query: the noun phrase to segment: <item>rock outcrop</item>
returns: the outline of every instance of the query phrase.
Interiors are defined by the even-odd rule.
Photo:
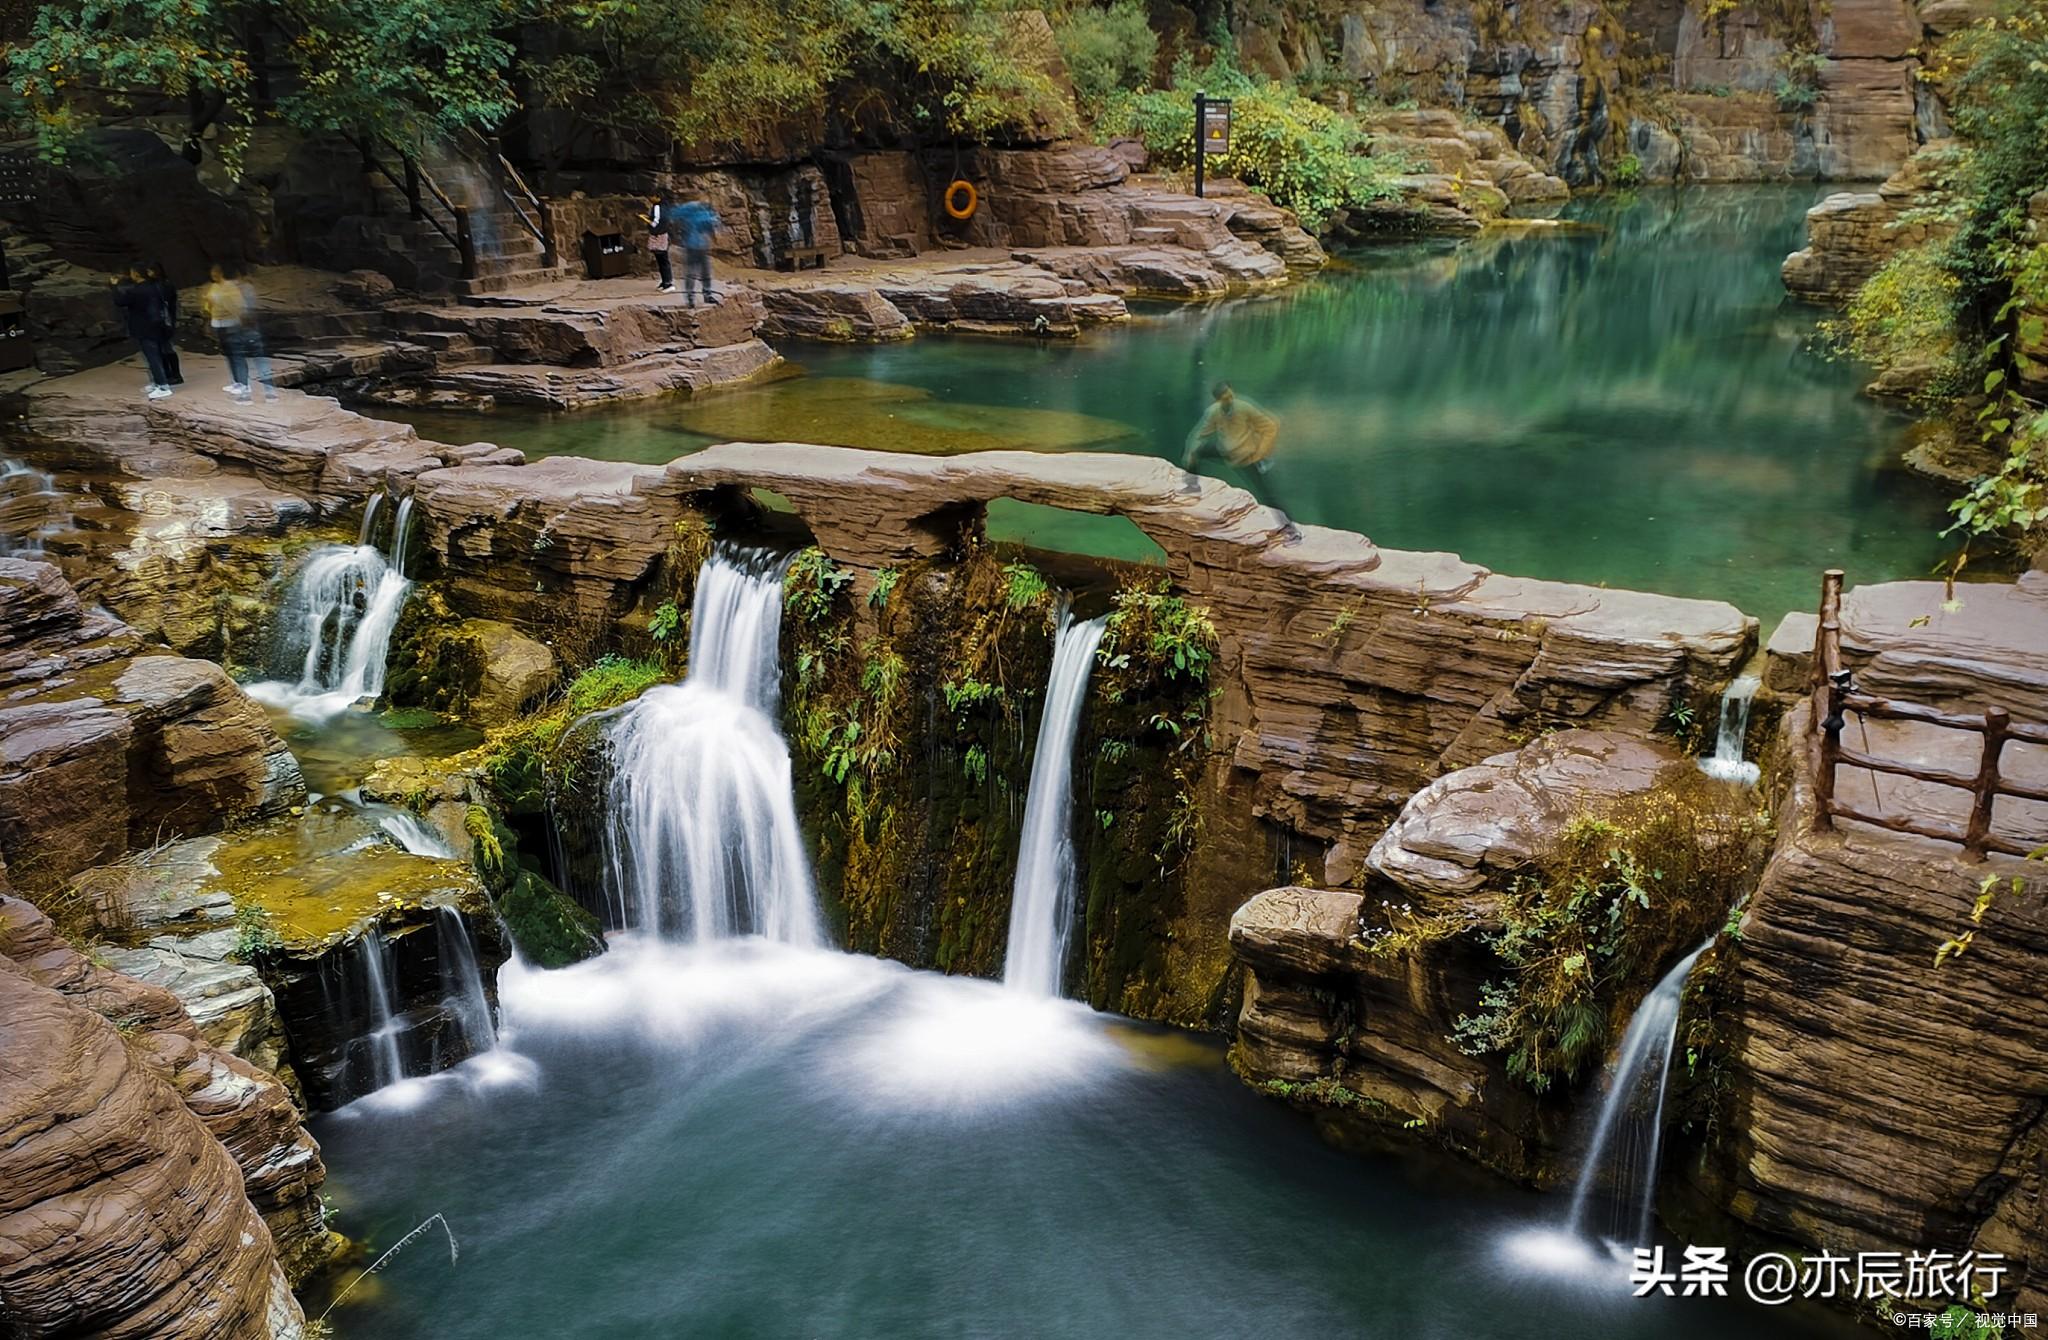
[[[1874,192],[1844,192],[1831,195],[1807,212],[1808,245],[1787,257],[1781,272],[1787,291],[1809,302],[1844,305],[1891,255],[1943,236],[1948,226],[1907,215],[1928,205],[1952,150],[1945,142],[1922,148]]]
[[[1513,206],[1532,208],[1561,204],[1571,194],[1563,180],[1542,170],[1516,150],[1499,126],[1443,109],[1378,112],[1368,118],[1373,153],[1406,159],[1412,170],[1400,179],[1401,196],[1370,208],[1349,210],[1343,227],[1353,231],[1436,232],[1459,233],[1475,231],[1505,214]]]
[[[36,1333],[235,1336],[296,1335],[300,1316],[287,1284],[326,1264],[338,1246],[319,1198],[325,1167],[287,1092],[270,1074],[206,1042],[172,994],[95,964],[70,947],[34,907],[0,896],[0,994],[9,995],[10,1056],[29,1063],[0,1086],[0,1120],[11,1165],[4,1183],[15,1195],[0,1199],[0,1236],[21,1250],[0,1255],[10,1313],[38,1325]],[[107,1167],[132,1170],[102,1184],[97,1173]]]
[[[1229,941],[1248,973],[1233,1059],[1241,1075],[1267,1087],[1310,1086],[1328,1122],[1382,1132],[1419,1119],[1439,1141],[1526,1180],[1544,1180],[1569,1132],[1569,1110],[1511,1081],[1498,1058],[1469,1055],[1453,1041],[1460,1017],[1480,1013],[1482,988],[1508,972],[1484,941],[1500,929],[1499,900],[1573,817],[1650,790],[1680,757],[1668,746],[1612,732],[1568,730],[1437,778],[1410,800],[1367,858],[1375,878],[1366,893],[1292,888],[1262,892],[1231,916]],[[1398,934],[1420,924],[1434,928],[1427,934]]]
[[[2048,1040],[2048,1011],[2033,983],[2048,945],[2048,915],[2033,892],[2037,866],[2000,857],[1967,864],[1955,846],[1840,823],[1832,834],[1811,833],[1811,785],[1800,774],[1782,811],[1780,843],[1744,918],[1725,1003],[1703,1025],[1716,1041],[1701,1050],[1715,1084],[1734,1096],[1732,1114],[1695,1176],[1695,1192],[1770,1243],[1837,1252],[1967,1250],[2006,1255],[2009,1272],[1994,1301],[1998,1309],[2038,1310],[2048,1303],[2048,1229],[2039,1192],[2048,1151],[2040,1124],[2048,1096],[2037,1059]],[[1968,952],[1941,962],[1936,949],[1975,924]],[[2001,891],[1978,925],[1972,911],[1987,879]],[[1787,717],[1786,732],[1798,739],[1810,723],[1804,704]],[[2034,815],[2033,832],[2048,839],[2048,816]]]
[[[215,664],[150,653],[130,629],[102,611],[87,609],[52,565],[0,557],[0,849],[17,884],[28,890],[54,889],[78,871],[176,834],[207,832],[234,821],[279,813],[305,794],[298,766],[263,714]]]

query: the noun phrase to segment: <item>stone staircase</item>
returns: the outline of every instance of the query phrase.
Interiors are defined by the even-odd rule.
[[[404,159],[384,145],[373,152],[380,170],[362,171],[358,151],[341,145],[333,179],[361,181],[361,195],[308,246],[309,258],[328,268],[376,270],[412,292],[466,295],[503,292],[567,276],[568,264],[548,262],[542,244],[526,226],[494,169],[455,149],[440,146],[417,160],[420,208],[417,216],[404,186]],[[474,256],[473,274],[465,274],[461,255],[453,239],[458,232],[451,206],[466,212]]]

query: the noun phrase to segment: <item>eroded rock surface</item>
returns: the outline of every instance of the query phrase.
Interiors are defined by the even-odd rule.
[[[1650,790],[1681,757],[1668,746],[1613,731],[1566,730],[1440,777],[1410,800],[1367,858],[1376,879],[1366,893],[1297,889],[1265,891],[1237,910],[1230,921],[1230,944],[1248,974],[1235,1055],[1240,1072],[1253,1082],[1340,1085],[1353,1099],[1326,1104],[1332,1121],[1345,1114],[1369,1129],[1421,1118],[1440,1139],[1516,1176],[1546,1178],[1568,1132],[1568,1113],[1511,1081],[1497,1058],[1468,1055],[1452,1040],[1460,1018],[1480,1012],[1482,987],[1507,972],[1483,939],[1500,928],[1499,902],[1514,880],[1574,817]],[[1432,924],[1430,933],[1376,945],[1388,930]]]
[[[0,897],[0,990],[16,996],[7,1013],[11,1058],[50,1068],[30,1098],[45,1105],[0,1121],[17,1138],[0,1142],[21,1164],[0,1183],[18,1191],[0,1239],[26,1246],[18,1259],[0,1251],[0,1274],[12,1267],[42,1273],[81,1309],[90,1308],[97,1282],[107,1335],[265,1335],[274,1310],[295,1325],[298,1306],[279,1287],[328,1262],[337,1246],[318,1197],[326,1170],[290,1096],[273,1076],[205,1040],[172,994],[90,961],[64,941],[41,914],[19,899]],[[95,1187],[94,1169],[125,1166],[133,1158],[163,1169],[166,1186],[126,1177]],[[130,1153],[124,1160],[115,1141],[101,1159],[79,1155],[77,1141],[108,1138],[96,1128],[102,1119],[123,1129]],[[142,1325],[115,1320],[150,1296],[159,1299]],[[8,1305],[27,1310],[30,1294],[9,1281]],[[56,1143],[44,1143],[43,1132],[71,1131]],[[87,1248],[97,1234],[111,1238],[98,1252]]]
[[[86,608],[52,565],[0,557],[0,846],[17,883],[28,889],[51,889],[81,870],[176,834],[209,831],[237,820],[275,814],[304,796],[304,785],[295,761],[258,707],[213,663],[150,654],[133,631],[103,612]]]

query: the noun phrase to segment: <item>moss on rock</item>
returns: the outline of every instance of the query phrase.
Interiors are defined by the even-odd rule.
[[[472,842],[473,861],[520,955],[529,962],[544,968],[558,968],[595,956],[605,948],[599,924],[591,914],[539,873],[519,863],[514,836],[484,804],[474,804],[468,809],[465,826]]]

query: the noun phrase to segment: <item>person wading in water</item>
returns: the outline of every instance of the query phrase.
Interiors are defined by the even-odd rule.
[[[1182,461],[1183,468],[1192,471],[1204,456],[1217,455],[1241,473],[1254,497],[1262,504],[1285,513],[1271,481],[1271,459],[1277,443],[1278,422],[1275,416],[1235,392],[1227,382],[1217,382],[1212,391],[1213,402],[1189,436]],[[1299,531],[1289,519],[1282,533],[1291,541],[1299,538]]]

